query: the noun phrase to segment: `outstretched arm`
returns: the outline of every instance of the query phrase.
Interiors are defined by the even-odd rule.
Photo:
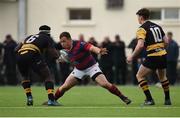
[[[109,54],[107,52],[109,51],[105,48],[99,48],[93,45],[90,47],[90,51],[95,53],[98,54],[102,55]]]

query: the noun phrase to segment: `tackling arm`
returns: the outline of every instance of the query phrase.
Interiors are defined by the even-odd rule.
[[[97,54],[101,54],[102,55],[107,54],[107,51],[109,51],[105,48],[99,48],[93,45],[92,45],[89,50],[92,52],[96,53]]]

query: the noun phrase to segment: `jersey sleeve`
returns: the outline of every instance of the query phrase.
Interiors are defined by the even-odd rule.
[[[92,46],[92,44],[84,42],[79,42],[82,44],[80,44],[83,49],[89,51],[91,46]]]
[[[144,28],[142,28],[142,27],[138,29],[136,33],[136,35],[137,39],[141,39],[145,40],[146,36],[146,32]]]

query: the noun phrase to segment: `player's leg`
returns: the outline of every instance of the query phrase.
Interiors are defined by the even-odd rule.
[[[136,75],[136,77],[138,81],[139,86],[141,87],[146,97],[145,103],[143,104],[148,105],[154,105],[154,102],[149,89],[148,86],[148,84],[146,80],[145,79],[146,76],[150,73],[151,73],[151,69],[148,68],[142,65],[141,65]]]
[[[124,102],[127,104],[130,104],[131,102],[131,100],[130,100],[120,92],[120,90],[114,85],[107,81],[106,76],[105,78],[104,74],[100,73],[102,74],[98,73],[100,74],[95,77],[95,81],[102,87],[106,89],[113,94],[117,96]]]
[[[127,104],[131,103],[131,100],[130,100],[119,91],[117,87],[109,82],[108,81],[105,76],[100,69],[98,65],[98,63],[94,65],[90,68],[89,69],[86,74],[88,75],[102,87],[106,89],[113,94],[117,96]]]
[[[59,105],[54,102],[55,101],[54,96],[54,83],[52,77],[52,76],[49,69],[47,65],[43,66],[40,68],[39,66],[39,70],[38,73],[41,77],[42,78],[44,79],[45,83],[45,88],[47,92],[48,96],[48,103],[49,101],[48,105],[52,106],[57,105]]]
[[[79,83],[77,82],[79,82],[77,78],[76,78],[71,74],[70,74],[65,81],[62,86],[59,87],[56,91],[55,96],[55,100],[57,100],[64,95],[64,93],[77,84]]]
[[[161,82],[163,90],[164,90],[165,100],[164,104],[167,105],[171,105],[170,95],[169,88],[169,82],[166,76],[166,69],[159,69],[157,70],[157,74],[159,78],[159,79]]]
[[[47,92],[48,96],[48,105],[51,106],[56,106],[59,104],[55,102],[54,95],[54,84],[52,76],[48,67],[46,63],[39,54],[36,54],[32,53],[31,56],[32,61],[31,66],[31,67],[35,73],[36,73],[44,80],[45,84],[45,88]]]
[[[113,94],[117,96],[124,102],[127,104],[130,104],[131,102],[131,100],[127,98],[127,97],[123,95],[121,91],[114,85],[107,81],[106,76],[105,78],[104,74],[101,74],[97,76],[95,80],[100,86],[106,89]]]
[[[84,72],[75,68],[73,70],[67,78],[62,86],[59,87],[56,91],[55,96],[55,100],[57,100],[61,97],[62,97],[65,92],[77,84],[78,84],[79,80],[86,74]]]
[[[22,82],[21,83],[22,87],[23,87],[26,94],[27,100],[27,105],[29,106],[33,105],[33,100],[31,87],[31,83],[28,77],[29,73],[29,68],[28,64],[24,59],[26,58],[22,58],[22,56],[21,55],[17,55],[17,66],[19,70],[19,71],[21,74],[23,78]]]
[[[26,76],[26,79],[22,80],[22,82],[21,83],[25,91],[27,98],[27,103],[25,103],[29,106],[33,105],[33,100],[31,87],[31,83],[29,79],[28,80]],[[25,78],[25,77],[24,76],[24,78]]]

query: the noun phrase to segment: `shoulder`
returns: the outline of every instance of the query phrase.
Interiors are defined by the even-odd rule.
[[[175,45],[178,45],[178,43],[174,40],[172,40]]]
[[[138,28],[142,28],[146,30],[148,28],[149,28],[150,25],[154,24],[154,23],[150,21],[147,21]]]

